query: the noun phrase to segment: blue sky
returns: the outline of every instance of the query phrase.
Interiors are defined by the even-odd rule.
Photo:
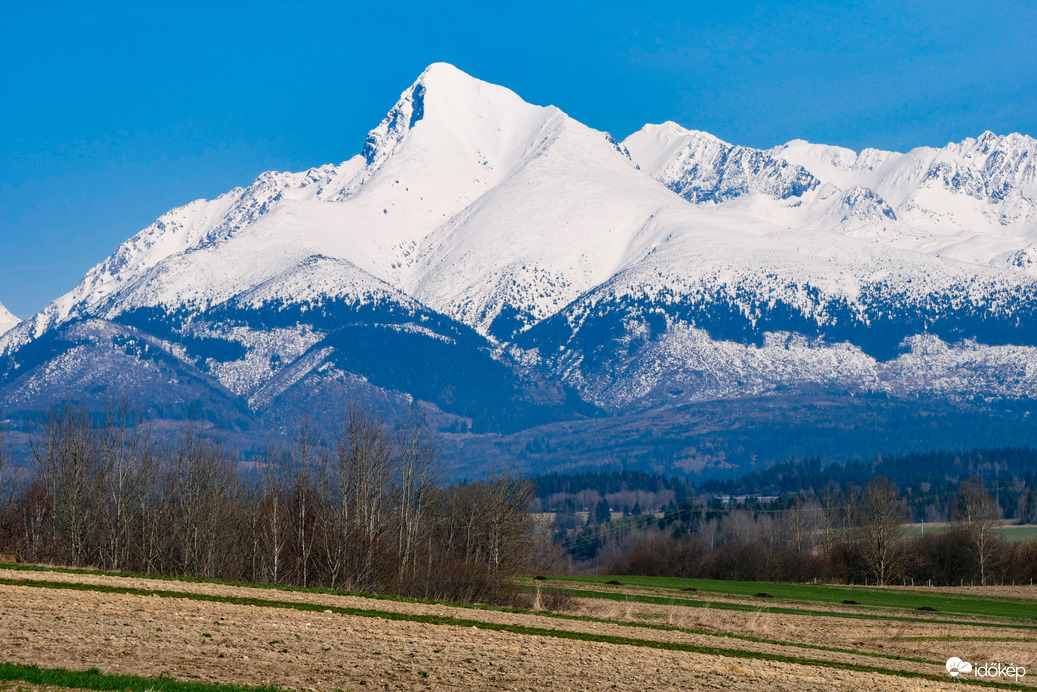
[[[989,130],[1037,135],[1037,10],[1030,2],[866,2],[785,4],[657,2],[306,3],[222,2],[34,4],[0,0],[0,302],[24,318],[75,285],[86,270],[167,209],[247,183],[265,169],[299,170],[352,157],[398,96],[430,62],[447,61],[482,79],[508,86],[532,103],[556,105],[575,118],[622,138],[645,123],[670,119],[739,144],[769,147],[797,137],[859,149],[866,146],[902,150],[921,145],[938,146]]]

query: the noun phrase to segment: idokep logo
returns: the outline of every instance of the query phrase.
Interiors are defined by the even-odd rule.
[[[1014,678],[1016,682],[1026,675],[1026,670],[1023,666],[1005,665],[998,663],[990,663],[974,666],[969,662],[957,657],[950,657],[946,663],[946,669],[951,676],[956,678],[960,675],[971,673],[978,678],[1009,677]]]
[[[972,664],[957,657],[950,657],[946,663],[946,669],[952,677],[956,677],[961,673],[967,673],[972,671]]]

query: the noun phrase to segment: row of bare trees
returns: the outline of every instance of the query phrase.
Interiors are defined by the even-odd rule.
[[[913,580],[920,583],[951,584],[1023,581],[1037,577],[1037,544],[1015,544],[1004,541],[998,506],[979,478],[962,480],[953,501],[953,523],[922,535],[912,535],[906,530],[907,510],[897,486],[885,478],[876,478],[863,488],[828,488],[817,498],[793,500],[780,509],[756,508],[726,508],[715,512],[698,506],[674,514],[670,522],[639,518],[597,529],[607,533],[596,558],[596,568],[613,573],[665,574],[735,579],[804,581],[814,578],[858,583],[899,584]]]
[[[921,555],[932,547],[924,542],[924,535],[914,540],[905,533],[906,507],[896,485],[884,478],[876,478],[861,491],[852,487],[838,494],[831,489],[822,495],[822,518],[825,556],[838,555],[844,563],[844,567],[859,577],[881,585],[902,580],[908,576],[922,578],[926,570]],[[983,585],[987,584],[992,562],[1006,549],[1001,530],[1000,509],[979,478],[968,478],[961,482],[952,507],[953,524],[948,534],[942,537],[944,543],[953,542],[951,560],[966,568],[958,571],[963,582],[967,572]]]
[[[201,426],[186,423],[171,442],[158,440],[142,416],[124,404],[108,404],[102,420],[95,420],[83,407],[68,404],[32,425],[29,438],[34,469],[15,487],[0,439],[0,551],[25,561],[58,563],[151,574],[165,574],[388,592],[460,600],[499,600],[507,597],[506,577],[527,567],[535,543],[534,527],[527,510],[533,492],[528,483],[506,478],[446,487],[439,483],[440,455],[432,433],[419,415],[391,427],[360,405],[351,407],[328,435],[304,419],[287,444],[271,446],[259,460],[238,462],[218,437]]]

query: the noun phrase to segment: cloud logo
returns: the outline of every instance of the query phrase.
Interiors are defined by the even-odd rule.
[[[957,657],[950,657],[946,663],[946,669],[952,677],[956,677],[961,673],[968,673],[972,671],[972,664]]]

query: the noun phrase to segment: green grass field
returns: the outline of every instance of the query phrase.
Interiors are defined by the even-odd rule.
[[[1037,539],[1037,525],[1005,525],[1001,530],[1003,539],[1010,542],[1023,542]],[[915,537],[924,534],[942,532],[950,529],[952,525],[945,523],[938,523],[934,524],[910,524],[903,527],[907,536]]]
[[[932,607],[939,613],[1004,618],[1037,622],[1037,599],[999,597],[965,594],[950,594],[870,587],[809,584],[750,582],[653,577],[594,575],[590,576],[552,577],[549,582],[561,581],[568,585],[602,587],[609,581],[619,581],[624,585],[653,590],[659,595],[688,596],[687,589],[696,589],[701,593],[723,596],[754,597],[759,593],[769,593],[775,601],[787,601],[811,604],[842,605],[845,600],[856,601],[859,606],[898,609],[914,611],[921,607]],[[771,599],[760,599],[762,605],[766,605]]]
[[[64,668],[51,668],[6,662],[0,662],[0,680],[24,682],[36,686],[47,686],[62,689],[106,690],[115,691],[146,692],[284,692],[280,687],[246,687],[229,684],[184,681],[160,677],[145,677],[133,675],[103,673],[95,668],[87,670],[71,670]]]
[[[1003,529],[1005,540],[1016,542],[1028,541],[1037,539],[1037,526],[1031,525],[1021,525],[1017,526],[1008,526]]]

